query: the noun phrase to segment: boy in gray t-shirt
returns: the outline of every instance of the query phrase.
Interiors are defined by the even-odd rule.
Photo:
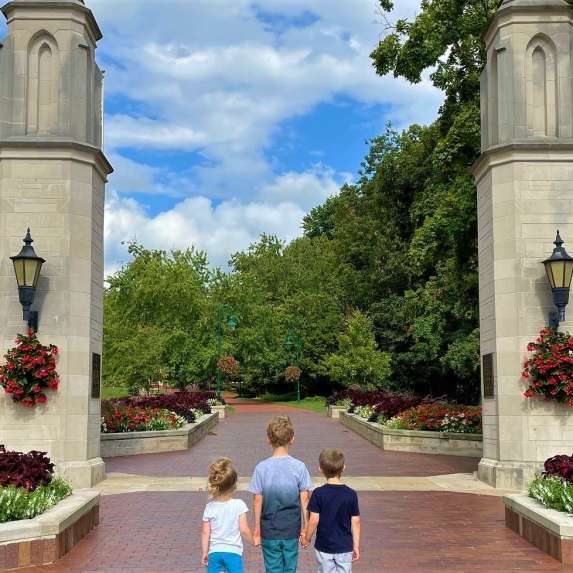
[[[300,534],[305,531],[307,520],[307,507],[312,484],[308,470],[304,463],[289,455],[289,448],[294,439],[294,429],[289,416],[278,416],[269,423],[267,430],[268,441],[273,448],[273,455],[256,466],[249,489],[254,495],[254,535],[255,545],[261,544],[264,558],[266,573],[295,573],[297,569]]]

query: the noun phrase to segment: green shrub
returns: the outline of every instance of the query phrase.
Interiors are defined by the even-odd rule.
[[[573,513],[573,484],[569,483],[558,477],[536,477],[530,485],[528,491],[529,496],[537,500],[548,508],[567,513]]]
[[[404,420],[397,416],[396,416],[384,422],[384,427],[385,427],[389,429],[408,429],[408,423]]]
[[[41,485],[31,492],[23,488],[7,487],[0,488],[0,523],[27,519],[31,519],[40,515],[67,497],[72,494],[72,489],[65,481],[60,478],[56,478],[48,485]]]

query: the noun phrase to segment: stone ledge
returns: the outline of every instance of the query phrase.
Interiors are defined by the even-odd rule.
[[[45,565],[55,562],[66,554],[99,523],[99,502],[100,494],[93,490],[79,490],[37,518],[0,524],[0,571],[4,571],[32,566]]]
[[[211,413],[201,417],[197,423],[189,424],[178,430],[135,432],[101,434],[101,454],[103,458],[152,453],[186,450],[203,438],[219,421],[219,413]]]
[[[523,494],[513,494],[504,496],[506,526],[513,530],[530,543],[565,564],[573,564],[573,516],[544,507],[540,502]]]
[[[451,455],[482,458],[482,436],[478,434],[468,434],[422,431],[388,429],[374,423],[365,420],[353,414],[341,413],[340,422],[346,427],[354,431],[383,450]]]
[[[327,416],[331,418],[338,419],[342,413],[346,413],[347,412],[347,408],[339,406],[333,405],[329,405],[327,409]]]

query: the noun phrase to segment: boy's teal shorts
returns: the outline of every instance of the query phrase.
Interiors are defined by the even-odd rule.
[[[261,543],[266,573],[296,573],[298,564],[299,546],[299,538],[285,540],[263,539]]]

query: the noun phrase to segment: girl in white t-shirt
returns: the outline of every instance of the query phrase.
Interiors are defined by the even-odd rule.
[[[207,573],[244,573],[242,556],[243,550],[242,535],[253,544],[253,535],[248,523],[247,516],[248,508],[242,500],[233,498],[238,479],[237,473],[229,458],[220,458],[213,463],[209,470],[208,487],[211,500],[206,506],[203,517],[202,540],[202,564],[208,567]]]

